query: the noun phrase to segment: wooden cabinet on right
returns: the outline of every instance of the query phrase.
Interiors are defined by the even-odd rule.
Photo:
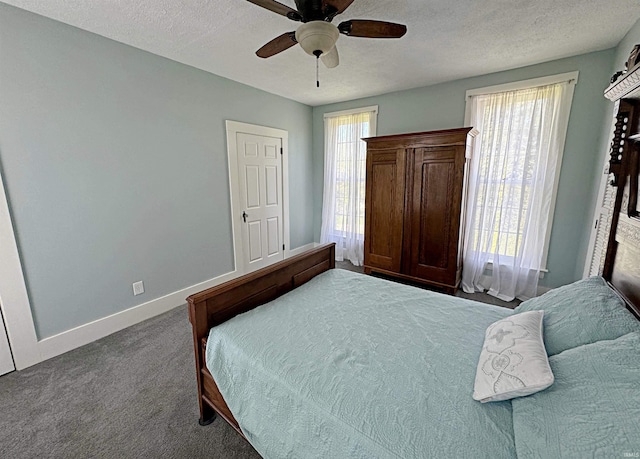
[[[454,292],[460,282],[464,218],[464,205],[466,190],[466,169],[476,131],[470,128],[376,137],[364,139],[367,143],[367,163],[364,262],[366,274],[374,271],[440,287],[450,293]]]

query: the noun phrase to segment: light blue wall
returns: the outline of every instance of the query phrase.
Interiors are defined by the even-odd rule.
[[[632,46],[640,40],[640,27],[637,23],[618,48],[511,71],[316,108],[293,102],[0,3],[0,165],[6,188],[39,338],[44,338],[230,271],[233,267],[224,119],[231,119],[289,130],[291,244],[292,248],[319,239],[323,172],[323,113],[330,111],[379,104],[378,135],[463,126],[465,90],[575,70],[581,71],[574,99],[560,184],[546,285],[555,286],[574,280],[581,273],[599,169],[599,158],[607,142],[612,107],[600,96],[615,65],[625,61]],[[144,280],[146,293],[133,298],[131,282]]]
[[[289,130],[291,243],[293,248],[313,241],[312,112],[311,108],[0,3],[0,161],[39,338],[44,338],[231,271],[233,267],[227,159],[224,120],[229,119]],[[143,279],[146,293],[133,297],[131,283]]]
[[[608,112],[608,105],[602,94],[610,76],[615,53],[612,49],[503,72],[347,102],[316,107],[313,111],[314,193],[315,239],[319,240],[321,217],[323,178],[323,115],[328,112],[372,105],[379,105],[378,126],[378,135],[451,128],[464,126],[465,92],[470,89],[579,70],[580,74],[575,90],[560,178],[548,260],[548,272],[541,284],[553,287],[572,282],[580,277],[585,256],[591,222],[593,198],[603,141],[603,125],[611,116]]]

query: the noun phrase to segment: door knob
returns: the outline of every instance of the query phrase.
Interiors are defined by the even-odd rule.
[[[246,219],[248,216],[248,215],[244,210],[242,216],[244,222],[246,223]]]

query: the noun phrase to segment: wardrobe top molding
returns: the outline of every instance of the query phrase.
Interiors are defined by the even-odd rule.
[[[402,148],[436,147],[441,146],[466,145],[474,137],[478,134],[477,130],[471,127],[460,128],[443,130],[400,134],[371,137],[361,139],[367,143],[369,149]],[[466,135],[467,141],[460,140],[461,134]]]

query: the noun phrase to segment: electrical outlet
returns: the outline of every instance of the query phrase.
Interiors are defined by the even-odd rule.
[[[133,291],[134,295],[139,295],[143,293],[144,293],[144,288],[143,281],[139,281],[134,283],[133,284]]]

